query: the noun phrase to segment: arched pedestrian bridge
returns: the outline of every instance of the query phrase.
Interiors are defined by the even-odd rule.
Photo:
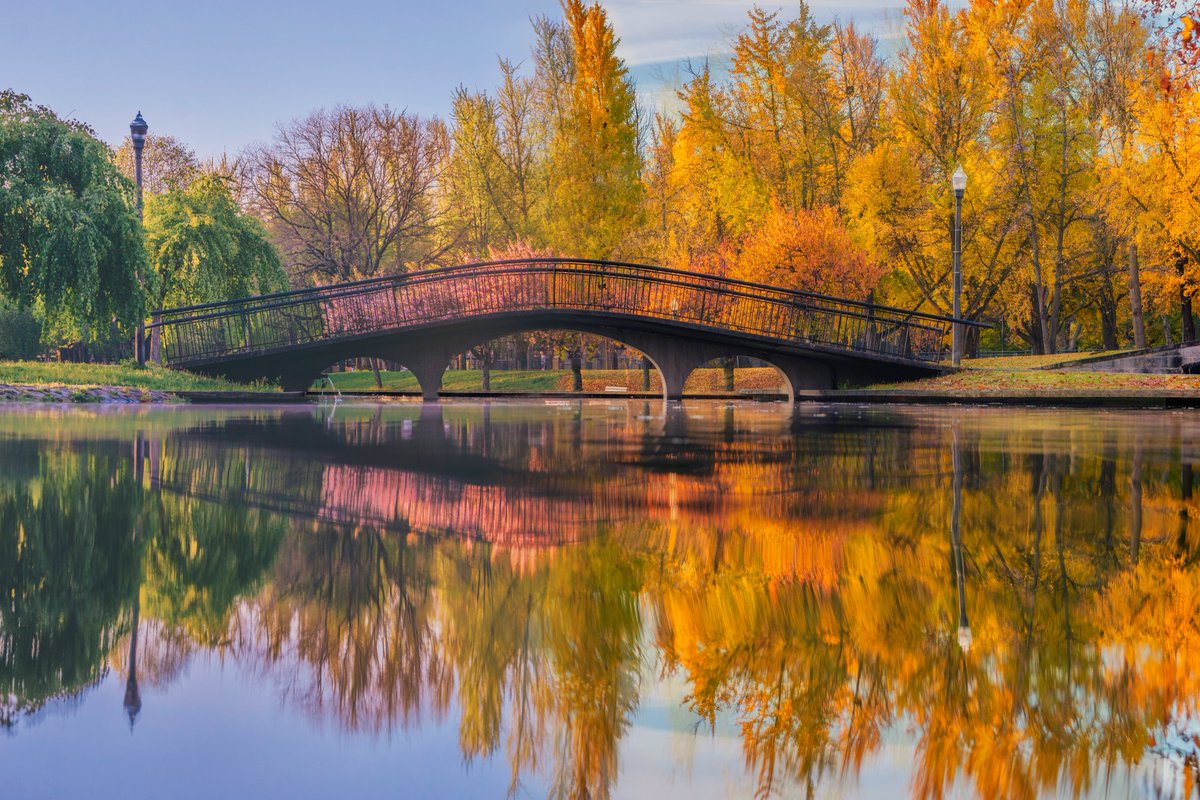
[[[395,276],[155,312],[149,329],[151,357],[168,366],[240,381],[271,379],[291,390],[305,390],[329,365],[348,358],[373,357],[399,362],[414,373],[427,400],[437,398],[445,369],[453,356],[500,336],[532,330],[567,330],[602,335],[643,352],[661,373],[666,399],[679,398],[690,372],[713,359],[741,355],[756,357],[776,366],[786,377],[790,392],[932,376],[948,369],[940,363],[953,319],[906,310],[660,267],[608,261],[557,258],[497,261],[426,270]]]

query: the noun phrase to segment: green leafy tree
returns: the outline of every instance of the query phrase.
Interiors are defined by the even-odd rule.
[[[131,326],[144,312],[144,296],[137,277],[146,264],[135,206],[135,188],[115,167],[109,149],[83,125],[62,120],[46,108],[32,103],[26,95],[0,91],[0,293],[20,307],[37,309],[57,337],[94,339],[114,321]]]
[[[224,300],[285,288],[287,281],[281,260],[261,223],[241,210],[235,202],[226,176],[205,172],[185,189],[175,189],[147,199],[145,211],[147,255],[155,278],[153,299],[159,307]]]

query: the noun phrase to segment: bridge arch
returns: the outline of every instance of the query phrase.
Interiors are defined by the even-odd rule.
[[[508,336],[543,331],[587,334],[603,338],[637,352],[646,358],[660,377],[660,383],[667,398],[668,379],[657,357],[628,339],[640,339],[637,333],[626,332],[603,325],[576,324],[537,325],[522,318],[476,327],[471,331],[453,334],[440,330],[421,337],[403,336],[383,337],[338,348],[331,356],[326,350],[317,351],[308,359],[297,359],[279,379],[287,391],[304,391],[317,381],[330,365],[356,358],[379,359],[397,364],[412,373],[419,386],[424,400],[436,401],[441,393],[445,373],[456,357],[489,342]]]
[[[832,382],[833,378],[822,365],[810,364],[800,373],[790,374],[786,363],[782,365],[773,362],[774,356],[763,358],[766,354],[733,353],[697,365],[685,380],[684,391],[691,394],[724,393],[750,394],[759,396],[780,393],[790,400],[794,400],[798,393],[811,388],[821,388]],[[747,370],[755,375],[747,386],[746,379]],[[748,365],[735,363],[750,360]],[[764,372],[769,376],[764,380],[761,376]],[[715,371],[715,383],[710,375]],[[702,372],[711,374],[702,378]]]
[[[799,391],[834,388],[838,376],[832,365],[818,359],[734,345],[718,344],[598,321],[577,321],[549,326],[536,324],[525,318],[518,317],[504,321],[494,321],[462,336],[438,336],[436,341],[397,341],[393,346],[380,351],[381,356],[407,365],[421,385],[424,399],[432,401],[437,399],[444,373],[452,358],[460,353],[502,336],[548,329],[597,335],[637,350],[647,358],[660,375],[664,400],[681,400],[688,377],[698,368],[711,361],[725,357],[748,356],[768,363],[782,374],[789,400],[793,400]]]
[[[950,324],[977,324],[912,311],[655,266],[606,261],[552,258],[489,262],[428,270],[390,277],[156,312],[150,325],[152,353],[160,353],[163,364],[236,380],[273,379],[290,389],[306,389],[323,366],[353,356],[379,357],[405,364],[417,377],[428,400],[435,398],[451,356],[483,341],[522,330],[558,329],[594,333],[626,344],[644,353],[661,373],[666,399],[679,398],[690,371],[713,358],[748,354],[777,366],[787,378],[790,391],[933,376],[948,370],[940,364]]]
[[[388,355],[383,355],[375,348],[364,348],[356,350],[343,351],[335,358],[326,359],[314,356],[309,366],[296,369],[282,380],[286,391],[302,391],[301,386],[306,390],[316,385],[318,389],[322,387],[318,383],[322,377],[331,374],[331,369],[345,362],[365,360],[384,364],[379,367],[381,372],[406,370],[413,373],[411,366],[403,360],[397,360]]]
[[[440,392],[445,372],[454,357],[496,339],[512,335],[542,331],[554,331],[588,334],[605,338],[615,343],[635,350],[644,356],[659,374],[665,399],[671,397],[668,392],[668,375],[663,366],[664,353],[649,351],[647,338],[639,333],[606,325],[583,322],[548,324],[538,324],[540,317],[528,318],[515,317],[507,320],[494,320],[457,335],[441,334],[417,340],[405,337],[383,344],[378,351],[382,356],[403,364],[413,373],[421,387],[423,400],[436,401]]]

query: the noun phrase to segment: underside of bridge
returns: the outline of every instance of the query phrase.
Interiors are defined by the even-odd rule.
[[[362,357],[386,359],[403,365],[415,375],[425,400],[437,400],[445,371],[454,356],[497,338],[516,333],[543,330],[561,330],[599,335],[641,351],[661,373],[664,399],[679,399],[689,375],[699,367],[715,359],[733,356],[750,356],[774,365],[785,377],[789,394],[793,399],[797,392],[934,376],[946,371],[935,363],[777,341],[741,333],[679,325],[618,314],[566,312],[551,310],[537,313],[526,312],[444,321],[429,325],[323,341],[187,364],[192,371],[245,382],[263,378],[278,381],[288,391],[306,390],[332,363]]]

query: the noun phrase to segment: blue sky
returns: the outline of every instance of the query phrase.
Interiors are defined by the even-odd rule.
[[[105,139],[116,144],[127,131],[128,121],[140,108],[155,132],[176,135],[204,157],[217,156],[270,137],[276,125],[324,106],[373,102],[428,115],[444,115],[456,85],[490,90],[498,79],[497,54],[519,61],[527,58],[531,36],[529,19],[537,14],[560,16],[558,0],[387,0],[199,1],[0,0],[0,87],[20,90],[61,113],[87,122]],[[752,0],[609,0],[604,4],[622,41],[620,50],[637,80],[645,102],[654,105],[668,96],[684,59],[721,55],[743,21]],[[853,20],[885,37],[894,31],[904,0],[812,0],[818,18]],[[796,6],[782,3],[785,14]]]

